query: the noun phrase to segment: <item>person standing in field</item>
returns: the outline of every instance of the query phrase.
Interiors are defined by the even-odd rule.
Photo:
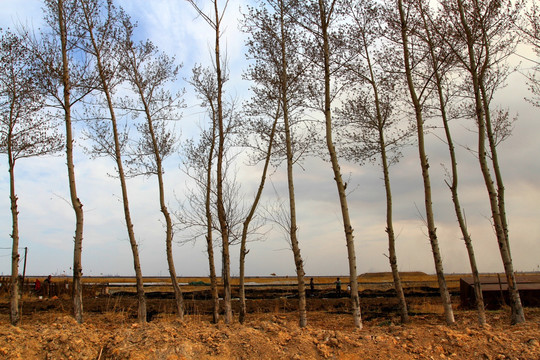
[[[46,296],[50,297],[51,295],[51,289],[52,277],[53,276],[49,275],[48,276],[43,282],[43,292],[44,296]]]
[[[34,291],[36,295],[39,295],[41,290],[41,282],[36,277],[34,285]]]
[[[338,297],[342,296],[341,295],[341,282],[339,277],[338,276],[336,283],[335,282],[336,286],[336,292]]]

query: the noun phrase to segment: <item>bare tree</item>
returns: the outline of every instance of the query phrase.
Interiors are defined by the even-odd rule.
[[[389,166],[398,161],[401,154],[400,148],[411,134],[411,129],[404,126],[395,113],[399,97],[396,74],[388,70],[392,67],[387,59],[390,55],[381,49],[386,45],[380,44],[386,31],[381,7],[370,1],[359,3],[348,1],[345,8],[351,21],[345,24],[344,40],[348,53],[344,66],[349,98],[338,113],[343,120],[341,141],[344,145],[343,152],[346,157],[354,161],[362,163],[367,160],[379,158],[383,173],[386,198],[386,232],[388,237],[389,251],[388,256],[392,272],[396,293],[400,306],[401,322],[405,323],[409,321],[406,301],[398,269],[394,230],[393,225],[392,196]]]
[[[40,70],[39,76],[40,85],[49,100],[53,100],[51,106],[59,110],[63,115],[65,125],[66,159],[71,203],[75,214],[76,223],[74,241],[73,276],[73,312],[77,323],[83,323],[82,279],[82,248],[84,221],[83,205],[77,194],[73,154],[74,137],[73,132],[73,116],[72,111],[75,105],[89,93],[93,87],[93,77],[89,70],[88,63],[78,47],[82,37],[80,27],[74,23],[78,18],[79,5],[77,0],[46,0],[44,7],[44,18],[47,26],[37,39],[29,32],[24,33],[25,41],[36,57]]]
[[[457,0],[457,2],[442,1],[446,22],[449,26],[445,29],[445,38],[452,51],[472,80],[469,90],[474,100],[475,116],[478,128],[478,156],[482,173],[487,191],[492,214],[492,219],[505,271],[510,296],[511,320],[513,324],[524,322],[525,318],[517,286],[511,255],[505,204],[505,190],[501,170],[498,159],[497,145],[501,139],[498,129],[508,129],[504,126],[500,127],[498,123],[505,120],[506,116],[493,118],[490,102],[496,89],[501,87],[507,75],[507,67],[504,61],[514,52],[517,37],[512,34],[518,8],[509,1],[492,1],[480,2],[476,0]],[[503,138],[509,135],[506,130]]]
[[[299,245],[293,165],[304,156],[312,141],[309,126],[301,128],[298,117],[306,95],[305,71],[306,65],[299,56],[301,49],[300,35],[296,21],[293,15],[298,12],[299,1],[291,0],[269,1],[257,8],[250,8],[244,20],[244,31],[250,33],[248,43],[248,58],[254,60],[254,64],[248,69],[246,76],[255,83],[253,87],[254,96],[251,109],[275,121],[279,117],[283,119],[283,124],[276,124],[277,129],[268,131],[266,136],[276,130],[275,158],[279,162],[286,158],[288,194],[288,216],[280,226],[286,226],[296,268],[299,303],[299,323],[301,327],[307,326],[307,321],[304,266]],[[266,156],[271,155],[269,147]]]
[[[12,262],[10,308],[10,320],[12,325],[19,326],[21,315],[19,311],[19,282],[18,267],[20,256],[18,251],[19,245],[19,227],[17,197],[15,189],[15,166],[17,160],[25,158],[49,154],[60,150],[62,146],[62,138],[56,130],[56,124],[48,117],[41,113],[46,101],[40,91],[38,79],[36,75],[36,60],[31,52],[23,45],[23,39],[9,32],[0,30],[0,56],[1,60],[0,65],[0,153],[7,155],[10,184],[10,194],[12,221]]]
[[[120,19],[120,15],[113,6],[111,0],[79,0],[82,11],[80,21],[81,31],[85,31],[86,41],[80,43],[81,48],[94,59],[94,64],[98,79],[96,90],[104,97],[106,110],[111,118],[107,120],[96,119],[96,124],[90,124],[88,135],[95,140],[95,144],[92,148],[94,154],[110,156],[116,162],[116,170],[121,186],[123,207],[127,230],[132,252],[136,281],[138,304],[138,320],[142,323],[146,322],[147,313],[146,308],[146,302],[138,246],[135,236],[129,203],[128,193],[122,153],[126,138],[119,129],[113,99],[113,92],[118,80],[114,75],[118,67],[117,56],[118,44],[112,35],[121,28],[116,21]]]
[[[191,140],[185,141],[182,152],[184,157],[183,164],[185,173],[195,182],[193,190],[186,186],[186,201],[181,204],[181,208],[176,214],[181,231],[190,229],[189,235],[189,241],[195,240],[202,236],[206,239],[213,305],[213,322],[217,323],[219,316],[219,301],[214,251],[214,231],[221,232],[221,225],[215,221],[218,207],[216,202],[217,192],[217,180],[214,176],[218,142],[217,83],[215,75],[211,69],[198,65],[193,68],[193,74],[189,82],[194,87],[197,97],[201,101],[200,106],[206,110],[210,124],[210,128],[201,130],[198,142]],[[234,181],[230,182],[227,175],[227,170],[231,164],[231,160],[224,156],[222,175],[222,189],[224,208],[227,215],[229,246],[235,239],[234,231],[238,226],[238,212],[236,199],[231,198],[237,196],[237,188]],[[224,154],[229,154],[230,134],[234,130],[236,118],[234,105],[226,102],[222,105],[224,128]]]
[[[454,316],[449,292],[444,273],[442,258],[437,237],[432,204],[428,157],[425,149],[423,107],[421,99],[423,91],[418,92],[417,87],[418,85],[413,78],[413,67],[412,62],[417,59],[412,56],[417,54],[412,54],[409,45],[409,39],[414,19],[410,14],[411,6],[411,2],[407,0],[407,8],[405,8],[403,0],[398,0],[396,5],[399,13],[399,22],[398,26],[401,34],[402,47],[406,78],[411,100],[414,108],[417,128],[417,134],[419,155],[423,179],[426,217],[427,228],[436,270],[442,302],[444,308],[446,323],[449,325],[454,323]]]
[[[450,118],[448,109],[452,100],[449,95],[451,83],[456,82],[456,76],[450,72],[456,68],[455,57],[450,56],[451,52],[447,47],[444,47],[444,40],[437,38],[433,27],[437,25],[433,22],[431,13],[428,4],[420,1],[416,4],[422,19],[422,37],[428,49],[431,66],[433,72],[432,81],[434,85],[438,99],[438,104],[448,146],[449,150],[451,165],[450,182],[445,181],[451,192],[454,209],[467,251],[474,283],[475,296],[478,313],[478,320],[480,325],[486,324],[485,309],[479,273],[472,241],[471,236],[468,230],[463,210],[460,204],[458,189],[458,184],[457,157],[449,123]],[[442,18],[436,22],[442,23],[446,19]]]
[[[201,101],[200,106],[206,110],[210,125],[210,129],[202,129],[198,142],[187,140],[182,147],[184,172],[196,183],[193,188],[186,187],[186,201],[180,202],[181,208],[176,214],[179,229],[188,234],[188,241],[192,241],[202,237],[206,238],[209,265],[212,298],[213,302],[213,321],[217,323],[219,316],[219,301],[214,258],[214,231],[220,233],[221,229],[220,223],[215,221],[218,211],[216,200],[217,194],[217,182],[213,174],[215,172],[216,148],[218,140],[217,102],[217,84],[215,76],[211,69],[196,65],[193,70],[193,74],[189,82],[194,87],[197,97]],[[233,143],[232,139],[239,120],[237,116],[236,105],[234,101],[224,101],[222,106],[224,125],[224,154],[222,186],[224,207],[227,217],[229,246],[238,241],[243,211],[240,204],[239,188],[232,166],[235,156],[229,150]]]
[[[165,54],[159,53],[158,49],[150,41],[135,45],[132,39],[132,33],[133,29],[128,19],[124,19],[125,38],[122,42],[122,59],[121,64],[123,76],[131,86],[137,97],[137,105],[133,107],[135,114],[142,113],[146,121],[138,127],[141,135],[135,157],[134,163],[138,165],[136,171],[142,168],[144,175],[157,175],[160,207],[165,223],[165,241],[168,266],[176,301],[177,316],[182,320],[184,313],[184,304],[182,292],[177,279],[172,249],[173,235],[173,222],[165,200],[165,194],[163,160],[175,152],[178,141],[172,129],[166,123],[179,118],[178,109],[182,108],[181,93],[173,95],[164,87],[176,79],[179,67],[174,64],[174,59],[169,57]]]
[[[222,57],[220,48],[221,24],[228,5],[228,0],[226,0],[224,5],[220,10],[218,0],[212,0],[213,12],[210,16],[205,13],[202,8],[198,6],[194,0],[187,0],[197,12],[208,24],[215,31],[214,56],[214,67],[216,79],[217,91],[216,95],[217,105],[216,113],[218,136],[216,176],[217,190],[216,198],[222,243],[222,266],[224,294],[225,321],[227,324],[232,322],[231,290],[230,277],[230,269],[229,236],[228,223],[223,198],[223,163],[225,143],[225,135],[222,100],[223,94],[223,86],[225,79],[222,68]]]
[[[195,89],[201,102],[201,106],[207,109],[211,122],[211,126],[210,131],[203,131],[201,135],[201,141],[198,145],[188,142],[185,146],[185,162],[187,169],[186,173],[189,173],[189,168],[193,168],[197,172],[195,176],[191,176],[197,183],[199,189],[202,190],[202,196],[195,195],[190,198],[191,207],[196,209],[200,206],[195,205],[200,199],[204,199],[203,210],[204,217],[200,220],[206,232],[205,239],[206,239],[213,306],[213,322],[217,324],[219,317],[219,299],[215,263],[213,234],[212,191],[212,178],[213,163],[215,159],[215,149],[217,137],[217,82],[210,70],[197,65],[193,70],[193,75],[190,82]],[[192,224],[197,224],[197,221],[188,221]],[[183,211],[184,216],[190,212]],[[185,224],[185,219],[180,222]]]
[[[356,263],[356,256],[352,224],[350,217],[347,198],[346,186],[342,176],[338,155],[334,142],[332,103],[339,91],[331,84],[333,79],[337,83],[335,76],[339,64],[340,50],[337,45],[334,26],[340,14],[342,3],[337,0],[319,0],[307,2],[302,10],[304,14],[300,20],[302,25],[312,36],[312,41],[307,47],[306,53],[311,56],[311,60],[315,66],[313,84],[315,104],[323,112],[325,121],[325,139],[339,198],[347,249],[351,294],[351,305],[354,324],[357,328],[362,328],[361,314]]]

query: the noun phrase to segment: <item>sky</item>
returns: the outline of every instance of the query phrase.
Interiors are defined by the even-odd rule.
[[[495,103],[510,110],[517,118],[512,136],[499,147],[500,162],[505,183],[512,255],[516,271],[540,271],[540,143],[537,138],[540,131],[540,111],[523,99],[529,95],[523,74],[515,73],[508,80],[508,85],[496,95]],[[69,200],[65,154],[21,160],[16,165],[16,185],[20,217],[20,247],[28,249],[26,275],[70,275],[73,258],[74,215]],[[109,176],[115,170],[111,159],[91,159],[79,146],[76,151],[75,166],[79,197],[84,204],[85,220],[82,263],[84,275],[134,275],[132,257],[126,232],[118,179]],[[307,275],[346,275],[348,271],[347,253],[337,192],[330,164],[318,158],[308,158],[295,172],[300,247]],[[123,0],[118,2],[139,24],[139,37],[151,39],[160,49],[176,58],[183,66],[178,86],[187,89],[181,126],[184,139],[205,119],[190,88],[182,79],[188,77],[195,63],[208,64],[213,44],[211,30],[185,1],[169,0]],[[349,205],[354,231],[358,273],[389,271],[387,240],[385,230],[385,197],[381,169],[377,166],[342,163],[342,171],[349,184]],[[397,238],[398,265],[401,271],[422,271],[434,274],[433,258],[423,219],[423,188],[417,147],[404,148],[402,160],[390,169],[394,203],[394,225]],[[490,218],[487,196],[477,159],[462,147],[458,147],[461,200],[475,247],[480,272],[502,272],[503,268]],[[465,273],[470,271],[466,251],[454,214],[449,191],[444,182],[448,156],[447,146],[433,134],[428,134],[426,143],[430,164],[435,220],[446,273]],[[129,179],[128,188],[135,232],[139,245],[143,275],[168,275],[162,221],[157,194],[157,179],[152,177]],[[274,226],[261,240],[248,244],[250,251],[246,259],[246,275],[295,275],[292,252],[282,233]],[[227,95],[243,99],[248,85],[242,78],[242,72],[247,66],[244,55],[244,35],[238,29],[239,10],[247,0],[231,0],[225,19],[225,32],[222,38],[229,60],[230,80],[227,84]],[[2,155],[0,165],[0,275],[10,275],[11,221],[7,157]],[[37,28],[42,26],[40,0],[0,0],[0,28],[23,24]],[[208,276],[208,266],[204,243],[176,243],[173,252],[178,276]],[[166,164],[165,181],[169,208],[175,210],[186,189],[186,178],[179,167],[180,155],[169,158]],[[259,169],[238,163],[239,178],[247,201],[252,198]],[[273,172],[265,192],[265,200],[286,196],[285,168]],[[476,137],[464,122],[456,124],[454,137],[460,143],[474,142]],[[231,274],[238,276],[238,245],[231,248]],[[520,46],[519,51],[533,57],[527,46]]]

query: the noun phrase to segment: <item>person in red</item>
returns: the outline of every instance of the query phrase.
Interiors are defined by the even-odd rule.
[[[41,289],[41,283],[38,278],[37,280],[36,278],[34,286],[34,290],[36,294],[39,294]]]

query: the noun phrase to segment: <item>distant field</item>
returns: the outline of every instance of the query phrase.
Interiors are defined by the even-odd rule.
[[[107,293],[114,293],[119,291],[128,292],[135,291],[136,277],[122,276],[84,276],[82,280],[86,288],[95,288],[95,293],[101,293],[106,286]],[[247,276],[244,283],[248,289],[293,289],[296,285],[296,276]],[[391,273],[387,272],[368,273],[358,276],[359,290],[387,291],[393,289],[393,281]],[[400,276],[405,289],[439,288],[436,275],[419,272],[401,272]],[[208,290],[210,282],[209,277],[177,277],[183,292],[194,292]],[[151,276],[143,278],[146,292],[171,292],[171,281],[169,276]],[[337,276],[310,276],[306,277],[306,285],[309,286],[309,280],[313,278],[316,289],[322,290],[334,289]],[[471,274],[446,274],[446,280],[450,291],[458,291],[460,278]],[[68,288],[72,277],[64,276],[56,276],[51,279],[58,286]],[[31,288],[37,278],[42,282],[47,276],[30,276],[25,279],[25,288]],[[349,276],[339,276],[344,291],[349,281]],[[233,288],[239,287],[239,277],[232,277],[231,282]],[[7,288],[9,280],[8,276],[1,279]],[[486,276],[499,276],[496,274],[482,274]],[[218,276],[218,285],[223,284]]]
[[[119,276],[84,276],[82,280],[84,285],[100,287],[107,286],[109,291],[113,292],[120,291],[133,291],[136,283],[135,277]],[[297,281],[295,276],[249,276],[244,279],[247,288],[269,288],[294,287]],[[359,291],[370,290],[387,290],[393,288],[393,281],[391,273],[368,273],[358,276]],[[417,287],[438,287],[436,276],[419,272],[405,272],[400,273],[404,288]],[[209,289],[210,277],[177,277],[183,291],[190,292]],[[145,291],[172,291],[170,286],[171,282],[170,277],[165,276],[157,277],[144,277]],[[306,280],[307,285],[312,277],[317,289],[331,289],[335,287],[335,283],[338,276],[311,276],[307,275]],[[446,276],[448,286],[455,289],[459,288],[459,278],[467,274],[451,274]],[[63,276],[53,277],[53,283],[71,283],[71,277]],[[47,276],[28,276],[25,282],[33,284],[36,279],[43,281]],[[343,289],[347,287],[349,276],[339,276]],[[239,284],[239,277],[232,277],[231,283],[236,288]],[[220,276],[217,284],[222,284]]]

